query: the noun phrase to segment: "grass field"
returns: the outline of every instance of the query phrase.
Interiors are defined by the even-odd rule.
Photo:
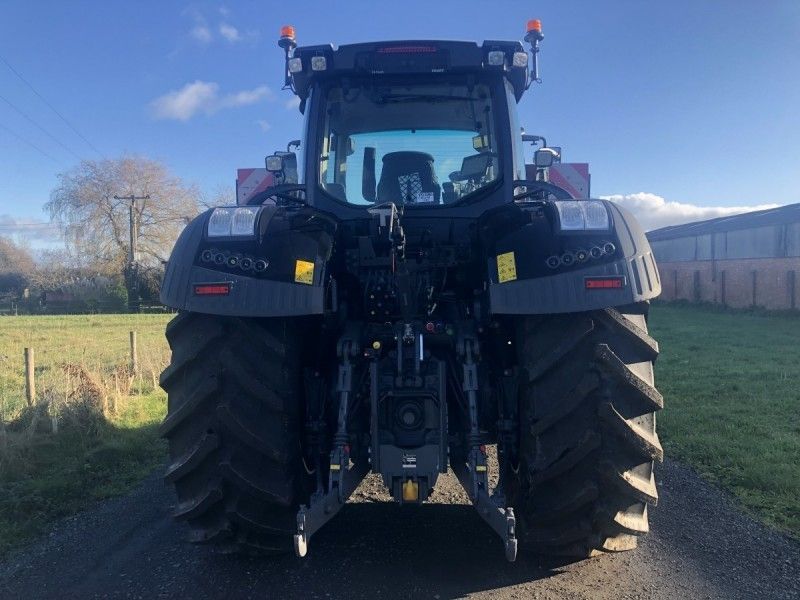
[[[53,519],[76,512],[93,500],[124,491],[162,462],[165,450],[156,429],[165,412],[165,396],[156,386],[158,374],[169,358],[163,334],[168,315],[102,315],[92,316],[0,317],[0,415],[8,430],[0,429],[0,540],[0,554],[41,531]],[[652,308],[650,325],[663,350],[656,366],[657,387],[664,393],[666,407],[659,417],[659,428],[668,456],[690,464],[704,477],[731,491],[745,507],[772,525],[800,538],[800,317],[723,312],[707,308],[659,304]],[[116,398],[98,423],[71,429],[64,426],[56,436],[46,432],[29,436],[31,427],[14,429],[13,424],[25,416],[23,348],[27,346],[36,349],[37,396],[57,403],[75,385],[64,365],[80,366],[107,396]],[[130,329],[137,331],[142,375],[120,394],[111,382],[113,373],[123,372],[128,362]]]
[[[9,422],[25,404],[24,369],[23,349],[30,346],[35,352],[37,389],[42,392],[48,389],[59,389],[63,384],[64,373],[58,368],[65,363],[83,366],[87,371],[100,374],[109,373],[117,367],[127,365],[129,360],[129,331],[136,330],[142,374],[142,383],[154,387],[153,375],[157,375],[168,360],[169,352],[164,336],[164,329],[169,315],[88,315],[0,317],[0,418]]]
[[[165,396],[157,386],[157,378],[169,356],[164,334],[167,315],[93,315],[76,316],[0,317],[0,511],[0,554],[39,533],[54,519],[75,513],[92,501],[123,492],[163,462],[165,448],[156,431],[165,411]],[[45,415],[26,409],[23,347],[35,349],[37,401],[48,407]],[[129,330],[137,331],[140,377],[131,377],[129,371]],[[106,399],[98,406],[81,403],[82,398],[94,396]],[[57,436],[52,434],[51,415],[57,415],[60,424]]]
[[[661,353],[656,365],[656,384],[665,397],[665,408],[660,415],[659,430],[667,455],[691,465],[704,477],[731,491],[745,507],[772,525],[800,539],[800,317],[718,311],[713,309],[659,304],[651,308],[650,331],[659,342]]]

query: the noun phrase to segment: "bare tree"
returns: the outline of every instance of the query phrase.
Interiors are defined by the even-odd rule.
[[[41,250],[38,254],[37,268],[33,271],[30,284],[39,290],[54,290],[73,283],[85,275],[86,271],[81,269],[81,258],[67,247]]]
[[[16,243],[10,238],[0,236],[0,273],[8,273],[12,272],[29,273],[33,271],[35,266],[33,257],[29,249],[22,244]]]
[[[151,196],[146,200],[138,200],[135,205],[138,228],[138,252],[137,261],[145,267],[157,265],[167,258],[177,237],[188,221],[198,213],[198,191],[170,173],[165,165],[155,160],[136,156],[125,156],[115,160],[83,161],[73,170],[59,175],[59,183],[45,207],[51,217],[61,228],[68,248],[82,259],[82,266],[117,275],[123,271],[129,248],[129,201],[115,199],[114,196]]]
[[[0,237],[0,296],[11,292],[19,293],[28,285],[35,270],[35,264],[31,253],[24,245],[13,242],[10,238]]]

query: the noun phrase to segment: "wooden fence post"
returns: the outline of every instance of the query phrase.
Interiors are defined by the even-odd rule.
[[[676,268],[673,272],[673,300],[679,300],[678,283],[678,272]]]
[[[137,335],[135,331],[129,331],[130,343],[130,357],[131,361],[130,363],[131,371],[134,376],[138,376],[139,370],[138,354],[137,343]]]
[[[112,401],[112,405],[111,409],[114,414],[117,414],[118,399],[120,395],[120,391],[119,382],[118,372],[116,370],[113,374],[115,392]]]
[[[701,279],[701,275],[699,270],[695,270],[693,277],[693,296],[694,302],[698,303],[702,300]]]
[[[792,270],[787,272],[787,277],[789,284],[790,307],[793,311],[797,308],[796,295],[796,271]]]
[[[24,348],[25,368],[26,394],[26,398],[29,408],[34,405],[36,395],[34,369],[35,369],[34,348]]]

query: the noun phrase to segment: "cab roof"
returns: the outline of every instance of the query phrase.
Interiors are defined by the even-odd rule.
[[[419,74],[450,74],[454,73],[503,72],[514,88],[517,101],[521,97],[528,84],[527,60],[525,66],[514,66],[513,54],[526,52],[521,43],[512,41],[484,41],[481,46],[474,42],[431,40],[401,40],[350,44],[337,47],[330,44],[294,48],[292,59],[300,59],[292,78],[295,93],[302,99],[307,97],[309,88],[315,80],[334,79],[350,76],[361,76],[381,78],[396,75]],[[489,64],[489,52],[503,52],[505,59],[502,64]],[[315,57],[324,57],[325,61],[311,61]]]

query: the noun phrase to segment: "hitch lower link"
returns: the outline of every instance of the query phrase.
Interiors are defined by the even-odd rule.
[[[310,537],[336,515],[367,473],[368,465],[354,463],[351,467],[350,452],[346,428],[350,398],[352,391],[352,369],[351,358],[357,354],[359,348],[352,339],[342,339],[338,345],[338,353],[341,359],[337,381],[337,391],[339,402],[336,433],[333,439],[333,449],[330,454],[329,474],[327,491],[320,485],[311,497],[308,506],[301,506],[297,515],[297,531],[294,537],[294,549],[298,557],[306,556]],[[315,466],[318,470],[321,465]]]
[[[516,521],[512,507],[507,507],[504,495],[498,491],[490,495],[486,452],[481,445],[478,423],[478,408],[477,403],[478,377],[475,359],[479,354],[478,340],[466,337],[460,340],[458,351],[463,361],[463,377],[462,388],[466,396],[468,407],[470,430],[466,438],[469,446],[468,462],[451,465],[454,471],[479,514],[503,540],[506,559],[513,563],[517,558],[518,543],[516,536]]]

